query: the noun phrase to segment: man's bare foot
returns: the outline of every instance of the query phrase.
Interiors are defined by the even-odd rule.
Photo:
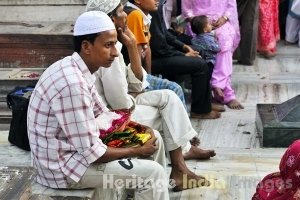
[[[232,100],[226,104],[229,108],[237,110],[244,109],[244,106],[239,103],[241,102],[239,102],[235,99]]]
[[[225,112],[225,108],[222,104],[216,103],[211,103],[211,106],[212,110],[219,112]]]
[[[193,137],[190,141],[191,145],[194,146],[199,146],[200,144],[200,139],[199,138],[195,136],[196,137]]]
[[[190,150],[186,153],[183,156],[185,160],[197,159],[198,160],[206,160],[210,159],[210,158],[215,156],[216,154],[214,150],[204,150],[200,148],[195,146],[191,146]]]
[[[181,169],[175,169],[173,167],[170,175],[170,179],[174,185],[170,185],[174,188],[171,189],[175,192],[176,192],[197,187],[208,186],[210,185],[210,182],[202,176],[198,175],[195,174],[188,169],[188,168],[180,170]]]
[[[203,114],[198,114],[191,112],[190,116],[192,117],[190,118],[201,119],[215,119],[220,118],[221,114],[222,113],[212,110],[211,112]]]

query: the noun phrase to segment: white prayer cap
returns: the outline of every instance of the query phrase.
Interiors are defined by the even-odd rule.
[[[90,0],[87,2],[86,11],[96,10],[94,11],[101,11],[107,14],[109,14],[111,12],[120,4],[120,0]]]
[[[91,34],[102,32],[115,29],[115,26],[110,17],[106,14],[100,11],[90,11],[82,14],[77,18],[76,22],[75,22],[73,35],[76,36],[86,35]]]

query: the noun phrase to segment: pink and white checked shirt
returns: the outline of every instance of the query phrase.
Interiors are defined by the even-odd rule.
[[[45,71],[38,82],[32,94],[29,105],[27,125],[32,157],[32,164],[37,170],[37,182],[44,185],[54,188],[67,188],[66,177],[69,177],[75,181],[78,182],[90,164],[94,162],[105,153],[107,146],[103,144],[99,138],[99,134],[95,119],[101,113],[110,111],[105,106],[97,92],[94,84],[95,80],[95,76],[91,74],[86,65],[78,54],[74,54],[56,62]]]

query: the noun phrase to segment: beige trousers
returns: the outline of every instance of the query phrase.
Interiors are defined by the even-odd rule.
[[[121,198],[118,192],[124,189],[130,189],[134,190],[134,194],[135,200],[164,200],[169,199],[168,188],[168,178],[164,168],[166,160],[164,146],[160,134],[156,131],[154,131],[156,138],[157,136],[158,149],[150,160],[145,159],[129,158],[117,160],[111,162],[98,164],[98,163],[91,164],[83,176],[78,183],[67,177],[68,188],[76,189],[89,188],[99,188],[97,194],[98,196],[94,199],[100,200],[104,199],[117,200]]]
[[[136,98],[136,107],[134,111],[132,116],[133,120],[146,125],[150,127],[158,130],[162,130],[165,146],[168,151],[174,150],[180,147],[183,149],[183,153],[187,152],[191,147],[190,140],[197,135],[197,133],[192,126],[190,120],[186,111],[181,101],[178,97],[174,92],[170,90],[165,89],[163,90],[158,90],[148,91],[138,95]]]

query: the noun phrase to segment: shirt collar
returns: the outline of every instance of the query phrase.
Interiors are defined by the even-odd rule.
[[[145,14],[140,8],[133,4],[129,2],[127,2],[126,6],[131,7],[140,11],[141,11],[142,15],[143,15],[143,19],[144,25],[149,25],[149,27],[151,22],[152,16],[150,14],[146,15]]]
[[[90,87],[94,85],[96,80],[96,78],[94,74],[91,74],[91,73],[87,66],[80,56],[77,52],[74,52],[72,55],[72,59],[76,65],[82,73],[85,80]]]

